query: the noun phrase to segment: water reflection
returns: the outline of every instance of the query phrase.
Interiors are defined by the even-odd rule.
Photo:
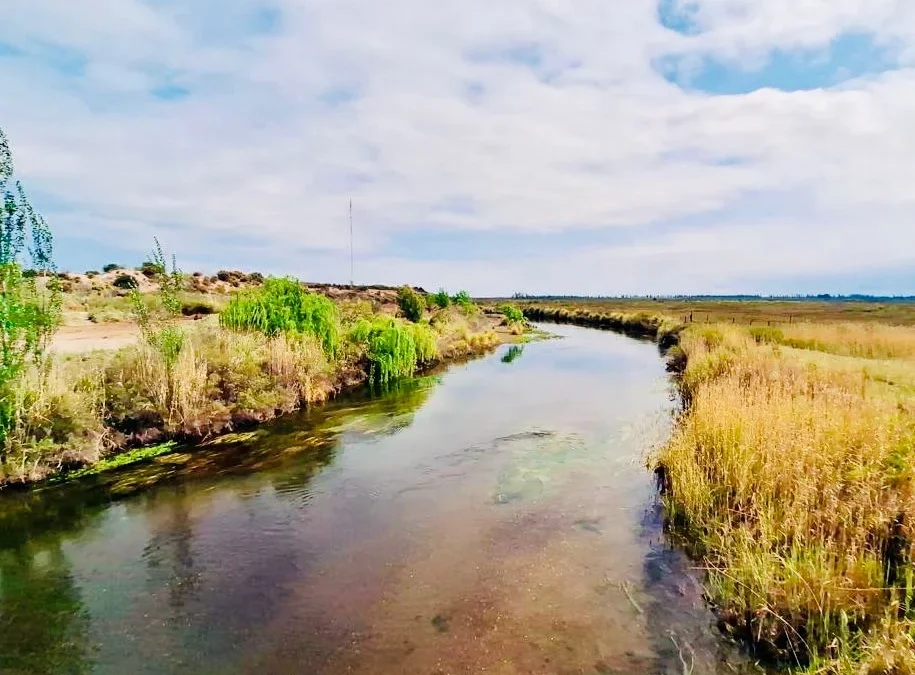
[[[510,364],[522,356],[524,351],[524,345],[510,345],[504,354],[501,358],[501,363]]]
[[[62,673],[78,675],[92,671],[92,650],[88,633],[89,617],[74,582],[67,557],[59,540],[46,546],[24,546],[11,551],[0,551],[0,672],[9,675],[48,675]]]

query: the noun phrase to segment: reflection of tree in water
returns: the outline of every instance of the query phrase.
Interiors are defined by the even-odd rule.
[[[28,546],[0,552],[0,672],[9,675],[37,675],[65,673],[69,675],[78,675],[92,670],[92,651],[89,641],[89,616],[84,606],[69,569],[69,565],[57,539],[51,547],[33,550]]]
[[[144,549],[143,557],[150,572],[149,582],[153,590],[164,587],[168,587],[169,603],[175,613],[172,620],[181,623],[191,615],[186,606],[197,597],[200,581],[200,571],[195,564],[192,546],[194,535],[192,519],[190,515],[186,486],[180,485],[175,493],[166,496],[167,506],[155,510],[156,518],[151,524],[153,532]]]
[[[511,345],[501,359],[501,363],[510,364],[522,356],[524,349],[524,347],[520,345]]]

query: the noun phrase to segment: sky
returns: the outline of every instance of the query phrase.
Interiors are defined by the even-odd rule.
[[[55,233],[58,265],[76,271],[141,262],[157,237],[185,270],[241,269],[329,282],[350,281],[349,200],[353,202],[355,282],[409,284],[489,295],[524,293],[629,294],[726,293],[840,293],[915,294],[915,2],[905,0],[442,0],[4,0],[0,13],[0,125],[10,138],[18,176]]]

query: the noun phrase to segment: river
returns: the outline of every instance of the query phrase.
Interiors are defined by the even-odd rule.
[[[181,453],[68,487],[0,495],[0,673],[22,675],[102,673],[114,675],[324,673],[405,674],[738,673],[757,671],[718,632],[701,595],[700,576],[666,540],[646,453],[669,433],[674,405],[662,362],[654,344],[573,326],[548,326],[559,338],[516,347],[403,384],[397,390],[376,398],[352,397]]]

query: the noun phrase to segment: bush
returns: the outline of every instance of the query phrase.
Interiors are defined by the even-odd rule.
[[[447,308],[451,303],[451,299],[447,292],[443,289],[441,289],[431,296],[432,302],[434,305],[441,309]]]
[[[216,311],[212,305],[201,302],[183,302],[181,308],[181,314],[184,316],[209,315],[214,314]]]
[[[317,338],[328,355],[336,354],[340,340],[340,317],[336,305],[326,297],[308,292],[299,281],[288,278],[266,280],[261,287],[244,291],[235,295],[220,315],[220,322],[224,327],[238,331],[257,331],[272,337],[285,333],[299,333],[312,335]]]
[[[164,265],[153,261],[146,261],[140,266],[139,271],[146,277],[151,279],[165,274],[166,270]]]
[[[85,273],[87,277],[91,279],[99,275],[99,272],[96,270],[90,270]]]
[[[258,272],[253,272],[248,275],[248,279],[249,283],[256,284],[263,284],[264,280],[264,276]]]
[[[413,322],[419,321],[422,317],[424,312],[425,304],[422,297],[414,290],[408,286],[403,286],[398,291],[397,301],[400,309],[404,316],[409,320]]]
[[[467,292],[462,290],[457,293],[452,299],[452,302],[457,305],[468,314],[476,311],[477,307]]]
[[[426,363],[437,357],[436,335],[429,326],[422,324],[411,324],[393,318],[377,317],[373,319],[360,319],[350,331],[349,337],[351,341],[364,347],[366,356],[369,362],[369,377],[372,384],[384,386],[400,378],[408,377],[414,374],[419,364]]]
[[[518,307],[508,304],[504,304],[499,306],[498,310],[505,318],[508,323],[524,323],[524,314]]]
[[[118,270],[124,268],[120,265],[115,263],[108,263],[103,268],[103,273],[107,273]]]
[[[121,273],[113,280],[112,285],[116,288],[127,290],[138,288],[137,280],[132,275]]]

